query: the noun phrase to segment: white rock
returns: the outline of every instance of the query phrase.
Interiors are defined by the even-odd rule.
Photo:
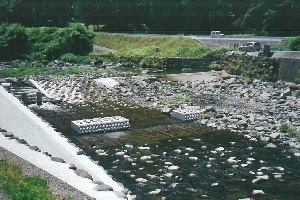
[[[145,183],[147,182],[147,180],[143,178],[138,178],[137,177],[136,182],[140,182]]]
[[[284,171],[284,168],[282,167],[276,167],[278,170],[283,171]]]
[[[174,175],[171,173],[167,173],[163,175],[166,177],[172,177]]]
[[[224,147],[219,147],[214,150],[218,151],[224,151]]]
[[[300,157],[300,153],[294,153],[294,156],[299,157]]]
[[[148,174],[146,175],[152,179],[157,178],[157,176],[156,175]]]
[[[143,156],[139,159],[144,160],[151,159],[151,156]]]
[[[220,184],[216,183],[214,183],[210,186],[215,187],[219,185]]]
[[[255,183],[262,180],[268,180],[269,178],[269,176],[268,175],[265,175],[261,176],[257,176],[257,178],[253,180],[252,179],[252,183]]]
[[[138,147],[138,149],[143,150],[150,150],[150,147]]]
[[[161,192],[161,189],[157,189],[153,191],[148,192],[150,193],[148,194],[157,194]]]
[[[276,148],[277,146],[276,145],[272,143],[268,143],[266,146],[266,148]]]
[[[189,160],[192,160],[195,161],[199,159],[196,157],[189,157]]]
[[[178,166],[174,166],[174,165],[167,168],[170,170],[178,170],[180,168]]]
[[[275,179],[281,179],[282,178],[282,174],[280,173],[273,173]]]
[[[187,147],[189,148],[184,149],[190,152],[193,152],[194,150],[195,149],[191,148]]]
[[[179,149],[173,150],[177,153],[179,153],[183,152]]]
[[[265,193],[264,194],[263,190],[253,190],[252,194],[255,195],[264,195]]]
[[[193,139],[193,141],[201,141],[201,139]]]
[[[120,156],[122,155],[125,155],[125,152],[118,152],[115,154]]]
[[[125,147],[131,149],[133,148],[133,145],[126,144]]]
[[[237,158],[235,157],[231,157],[226,161],[229,163],[234,164],[232,163],[237,163],[239,161],[235,160]]]

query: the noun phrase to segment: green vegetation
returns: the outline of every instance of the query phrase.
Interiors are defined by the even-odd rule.
[[[27,51],[28,49],[29,44],[28,35],[27,35],[24,27],[18,24],[12,24],[2,23],[4,24],[0,24],[0,60],[11,60],[19,58],[22,58]]]
[[[201,57],[208,53],[209,50],[190,38],[186,38],[181,36],[133,36],[122,34],[96,34],[94,42],[97,45],[117,50],[114,54],[116,56],[151,56],[174,57],[178,56],[187,57]],[[159,49],[159,52],[156,50]]]
[[[279,130],[283,133],[287,133],[292,137],[297,138],[295,139],[300,140],[300,131],[298,130],[294,127],[293,126],[286,123],[282,124],[279,128]]]
[[[76,74],[89,73],[93,73],[99,75],[120,75],[121,72],[109,69],[101,69],[82,66],[78,67],[77,66],[73,66],[54,68],[51,67],[53,63],[49,63],[48,65],[44,65],[41,63],[34,63],[36,64],[31,64],[25,65],[15,68],[0,70],[0,78],[11,77],[21,77],[29,75],[63,75]],[[126,72],[129,73],[131,72]]]
[[[0,21],[12,23],[20,23],[26,26],[33,27],[64,27],[73,22],[81,22],[93,30],[117,31],[150,33],[164,33],[207,34],[213,30],[219,30],[227,34],[241,33],[242,34],[268,34],[281,36],[284,35],[300,35],[300,1],[296,0],[208,0],[164,0],[163,2],[159,0],[130,0],[130,2],[122,0],[69,0],[67,1],[55,0],[50,1],[46,0],[0,0]]]
[[[243,76],[246,79],[261,79],[267,81],[275,81],[277,77],[279,66],[279,62],[274,59],[269,58],[265,57],[256,57],[237,55],[224,55],[219,61],[215,61],[210,65],[210,69],[217,70],[225,70],[230,74]]]
[[[5,160],[0,160],[0,185],[3,190],[10,197],[15,200],[35,199],[36,200],[40,199],[41,200],[54,200],[58,198],[51,193],[47,185],[47,181],[38,177],[34,177],[26,176],[22,175],[21,169],[18,165],[11,163]]]
[[[187,96],[183,94],[175,94],[171,96],[166,99],[165,98],[162,102],[165,104],[170,105],[178,105],[182,104],[187,103],[190,101],[190,98]]]
[[[292,39],[289,39],[284,42],[284,48],[285,46],[288,50],[293,51],[300,51],[300,36],[296,37]]]
[[[77,24],[73,24],[69,27],[65,28],[28,28],[27,31],[31,47],[28,57],[32,60],[39,60],[43,59],[52,60],[56,59],[65,54],[70,53],[78,55],[87,55],[92,49],[93,40],[94,36],[93,32],[85,29],[83,25]]]
[[[70,63],[90,63],[92,61],[91,57],[87,56],[85,56],[75,55],[71,53],[69,53],[62,55],[59,59],[59,60]]]
[[[25,28],[18,24],[8,24],[4,23],[0,25],[0,60],[8,60],[21,59],[26,58],[30,60],[44,60],[42,59],[52,60],[57,59],[61,56],[67,53],[71,53],[77,55],[87,55],[92,49],[94,35],[95,34],[91,31],[86,30],[84,26],[80,24],[72,24],[68,27],[64,28]]]

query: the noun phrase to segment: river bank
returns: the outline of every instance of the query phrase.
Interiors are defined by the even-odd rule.
[[[31,105],[30,109],[42,109],[47,110],[58,107],[59,110],[73,110],[64,103],[78,105],[81,110],[87,109],[95,110],[95,114],[108,115],[112,113],[101,113],[89,104],[91,102],[102,105],[102,107],[108,107],[116,113],[121,113],[124,106],[129,110],[139,106],[168,113],[177,108],[187,108],[200,110],[202,114],[201,119],[192,123],[217,131],[229,130],[233,133],[239,134],[247,140],[240,143],[251,142],[249,149],[251,154],[243,155],[246,164],[239,161],[237,154],[232,154],[229,150],[224,152],[226,156],[221,161],[229,164],[226,169],[243,170],[249,163],[250,155],[255,153],[255,147],[259,146],[261,152],[260,156],[264,155],[264,151],[271,152],[276,151],[276,156],[278,152],[285,160],[290,158],[292,162],[298,162],[300,154],[300,145],[297,139],[300,126],[299,121],[299,85],[287,82],[267,82],[259,80],[244,80],[237,76],[233,76],[221,71],[209,71],[211,72],[173,74],[165,76],[144,74],[139,76],[130,76],[126,75],[115,77],[108,75],[100,77],[92,73],[68,76],[44,76],[30,77],[52,98],[59,102],[57,105],[46,104],[40,107]],[[214,148],[201,152],[201,148],[195,144],[194,149],[201,154],[191,155],[189,159],[199,160],[211,158],[206,164],[210,166],[216,154],[212,152],[223,152],[221,144],[215,144]],[[132,144],[111,150],[112,155],[120,155],[133,164],[128,157],[127,149]],[[259,174],[244,178],[255,186],[256,182],[262,180],[267,181],[271,173],[267,176]],[[149,178],[131,174],[140,185],[146,184],[145,179],[150,182]],[[281,128],[286,124],[294,129],[294,135],[288,132],[284,133]],[[142,155],[134,159],[148,160],[157,157],[153,155]],[[120,159],[109,160],[113,170],[118,168],[115,163],[120,163]],[[106,151],[95,146],[94,153],[104,155]],[[280,170],[282,166],[277,163],[269,169]],[[281,155],[278,149],[291,152],[287,155]],[[292,170],[294,176],[299,177],[298,171]],[[199,137],[190,139],[195,142],[199,141]],[[178,138],[178,148],[182,148],[179,143],[182,138]],[[188,147],[183,149],[188,152],[192,149]],[[154,190],[150,195],[154,195],[159,190]],[[265,158],[268,162],[272,162],[272,158]],[[117,170],[126,173],[131,170]],[[164,159],[168,160],[176,157],[172,156]],[[247,169],[245,173],[251,173],[251,169]],[[251,192],[242,196],[251,196]],[[150,149],[154,149],[157,147],[152,145]],[[262,168],[266,166],[261,163]],[[178,152],[183,151],[174,149]]]

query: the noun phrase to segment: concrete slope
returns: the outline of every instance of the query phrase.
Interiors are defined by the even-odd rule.
[[[29,145],[38,147],[43,152],[47,152],[63,159],[69,164],[74,164],[79,169],[83,169],[90,173],[94,180],[100,180],[114,189],[114,191],[98,192],[93,189],[96,185],[89,180],[91,188],[86,190],[87,179],[81,178],[85,180],[78,182],[78,179],[73,177],[77,176],[73,171],[65,167],[62,168],[69,171],[53,170],[50,170],[48,160],[50,158],[40,152],[38,157],[34,156],[26,156],[24,148],[29,149],[27,146],[23,145],[25,147],[20,147],[20,144],[2,137],[0,141],[0,145],[10,151],[34,164],[39,164],[41,168],[60,179],[64,181],[85,193],[95,198],[100,199],[121,199],[115,191],[122,191],[124,188],[120,186],[117,182],[113,181],[111,177],[105,173],[104,169],[96,164],[85,155],[76,155],[79,150],[75,145],[69,143],[67,139],[63,137],[52,128],[33,113],[29,109],[19,102],[19,100],[9,93],[2,87],[0,87],[0,127],[12,133],[19,138],[25,139]],[[31,154],[38,154],[30,150]],[[54,163],[60,165],[62,164],[51,161]],[[69,178],[64,177],[67,173]],[[71,177],[69,170],[73,174]],[[84,192],[81,188],[85,188]]]

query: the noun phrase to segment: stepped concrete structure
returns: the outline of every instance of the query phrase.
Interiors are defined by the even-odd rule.
[[[71,124],[72,129],[79,133],[86,133],[101,132],[118,130],[122,130],[127,129],[130,127],[129,120],[123,117],[119,116],[112,116],[114,117],[95,118],[91,119],[87,119],[72,121]]]
[[[171,116],[174,118],[178,119],[182,121],[191,121],[196,120],[201,118],[201,111],[188,109],[177,109],[179,110],[174,110],[171,112]]]

